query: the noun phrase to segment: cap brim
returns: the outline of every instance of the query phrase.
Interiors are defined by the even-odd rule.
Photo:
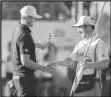
[[[41,19],[43,17],[39,15],[38,15],[34,18]]]
[[[80,23],[73,25],[71,26],[74,27],[78,27],[84,25],[82,24],[78,24]]]

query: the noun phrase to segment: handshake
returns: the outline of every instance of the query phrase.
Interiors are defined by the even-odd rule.
[[[49,67],[57,67],[55,66],[59,65],[59,61],[53,61],[55,62],[51,62],[46,66]]]
[[[55,62],[51,62],[53,63],[49,63],[46,67],[45,65],[41,70],[45,72],[50,73],[53,75],[55,75],[57,71],[57,67],[56,69],[57,64]]]

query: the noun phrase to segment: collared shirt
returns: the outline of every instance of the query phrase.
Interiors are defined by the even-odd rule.
[[[22,24],[20,23],[17,28],[16,28],[12,38],[12,55],[13,65],[14,75],[17,75],[17,72],[21,72],[34,71],[24,66],[23,65],[21,61],[21,57],[20,59],[21,54],[28,54],[30,56],[30,60],[34,61],[35,62],[36,62],[35,49],[35,45],[33,39],[31,35],[31,30],[24,24]]]

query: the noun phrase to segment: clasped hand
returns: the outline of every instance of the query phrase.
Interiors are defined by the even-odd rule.
[[[57,65],[55,64],[57,63],[51,62],[46,66],[49,67],[56,67]]]

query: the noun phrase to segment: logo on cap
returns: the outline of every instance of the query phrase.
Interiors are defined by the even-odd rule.
[[[88,16],[80,16],[77,24],[71,25],[74,27],[78,27],[83,25],[86,24],[94,25],[94,19],[92,17]]]

